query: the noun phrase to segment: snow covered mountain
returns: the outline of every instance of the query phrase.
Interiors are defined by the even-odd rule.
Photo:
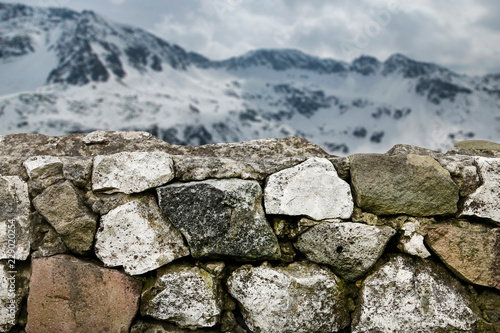
[[[91,11],[78,12],[60,8],[40,8],[0,3],[0,134],[34,132],[52,135],[97,130],[146,130],[171,143],[196,145],[217,142],[239,141],[268,137],[300,136],[311,140],[329,151],[340,155],[358,152],[384,152],[397,143],[405,143],[443,150],[450,148],[455,141],[471,138],[500,141],[500,74],[475,77],[458,74],[437,65],[419,62],[396,53],[383,62],[372,57],[362,56],[351,63],[315,57],[296,50],[258,50],[222,61],[214,61],[163,40],[141,29],[107,20]]]

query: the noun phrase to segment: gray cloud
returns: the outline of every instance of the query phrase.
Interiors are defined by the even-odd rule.
[[[170,0],[166,1],[148,0],[25,0],[24,3],[31,5],[54,6],[63,5],[77,10],[90,9],[116,21],[139,26],[189,50],[198,52],[214,59],[220,59],[241,54],[255,48],[297,48],[314,55],[349,61],[361,54],[370,54],[383,60],[393,53],[399,52],[419,60],[439,63],[461,72],[482,74],[488,72],[500,72],[500,2],[496,0],[421,0],[417,2],[408,0],[317,0],[313,1],[285,0]]]

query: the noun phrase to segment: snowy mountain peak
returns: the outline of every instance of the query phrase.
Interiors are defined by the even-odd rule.
[[[139,72],[151,71],[161,71],[165,65],[177,69],[185,70],[189,64],[187,53],[181,48],[171,44],[141,29],[112,22],[91,11],[86,10],[80,13],[69,10],[52,8],[46,9],[19,5],[1,4],[0,8],[2,40],[0,47],[0,60],[23,56],[29,53],[43,53],[54,58],[55,65],[46,78],[46,83],[82,85],[92,82],[107,82],[111,77],[122,79],[128,74],[125,68],[129,67]]]
[[[256,67],[266,67],[273,70],[282,71],[294,69],[307,70],[319,73],[326,74],[344,72],[348,70],[348,64],[331,59],[324,59],[309,55],[299,50],[293,49],[258,49],[246,53],[240,56],[230,58],[226,60],[208,62],[204,59],[195,56],[194,63],[202,67],[223,68],[230,71],[241,70]]]

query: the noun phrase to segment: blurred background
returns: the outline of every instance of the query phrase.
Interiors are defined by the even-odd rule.
[[[395,144],[404,143],[444,151],[452,147],[454,142],[469,139],[500,140],[500,3],[492,0],[367,1],[223,0],[206,1],[196,0],[143,1],[135,0],[54,0],[8,1],[0,1],[0,134],[31,132],[51,135],[98,130],[145,130],[171,143],[197,145],[218,142],[232,142],[271,137],[300,136],[315,142],[331,153],[344,155],[361,152],[384,152]]]

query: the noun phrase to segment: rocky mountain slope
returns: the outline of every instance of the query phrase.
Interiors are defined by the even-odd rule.
[[[339,154],[385,151],[397,143],[405,143],[443,150],[450,148],[454,142],[469,138],[498,141],[500,137],[500,74],[475,77],[458,74],[438,65],[419,62],[397,53],[382,62],[372,57],[362,56],[351,63],[315,57],[296,50],[257,50],[222,61],[215,61],[177,46],[138,28],[110,21],[91,11],[78,12],[60,8],[40,8],[0,3],[0,134],[31,132],[53,135],[96,130],[145,130],[171,143],[195,145],[217,142],[231,142],[270,137],[300,136],[311,140],[330,152]]]

